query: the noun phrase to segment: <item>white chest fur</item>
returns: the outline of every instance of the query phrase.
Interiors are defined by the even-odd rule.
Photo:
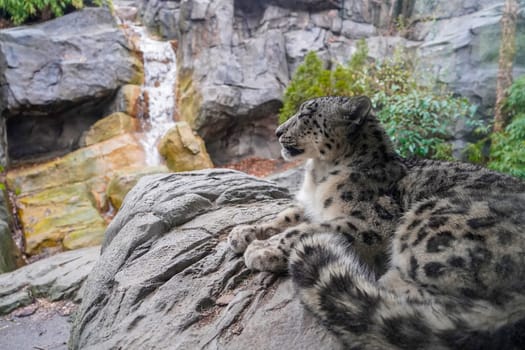
[[[299,203],[304,207],[306,216],[313,222],[321,222],[325,220],[330,219],[332,210],[326,210],[324,205],[325,201],[333,190],[334,182],[333,178],[327,178],[329,171],[333,170],[334,168],[310,159],[307,162],[305,166],[305,174],[302,186],[296,196]]]

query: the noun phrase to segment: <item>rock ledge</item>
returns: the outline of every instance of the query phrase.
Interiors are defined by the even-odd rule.
[[[302,349],[337,349],[340,345],[300,305],[287,278],[263,273],[254,274],[247,270],[241,257],[236,257],[229,249],[225,240],[227,234],[234,225],[252,222],[272,216],[288,205],[292,199],[287,190],[271,182],[255,178],[236,171],[211,169],[203,171],[174,174],[155,175],[142,178],[126,198],[123,206],[107,230],[102,255],[85,284],[82,295],[82,302],[76,315],[69,344],[71,349],[121,348],[126,349],[259,349],[263,348]]]

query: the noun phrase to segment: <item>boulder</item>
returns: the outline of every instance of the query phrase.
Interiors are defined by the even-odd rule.
[[[161,156],[163,156],[169,169],[176,172],[213,168],[214,166],[208,154],[203,140],[193,132],[187,122],[178,122],[175,126],[166,132],[159,142],[158,149]]]
[[[387,27],[392,23],[392,15],[394,14],[391,9],[392,3],[397,5],[399,4],[415,2],[410,0],[402,0],[394,2],[388,1],[360,0],[362,1],[344,1],[343,6],[344,18],[348,18],[350,20],[358,23],[369,24],[382,28]]]
[[[111,103],[116,91],[124,84],[140,84],[143,80],[143,67],[140,58],[117,25],[109,9],[104,8],[86,8],[56,19],[37,24],[0,30],[0,111],[2,119],[7,119],[7,142],[9,158],[15,161],[33,160],[37,158],[51,158],[78,148],[81,135],[97,120],[104,116],[104,112]]]
[[[17,208],[21,226],[26,240],[26,253],[31,255],[40,253],[47,248],[71,249],[100,244],[106,225],[105,213],[109,208],[106,193],[108,183],[114,173],[128,169],[142,168],[145,163],[145,154],[138,140],[132,134],[123,134],[102,142],[80,149],[65,156],[45,163],[9,170],[6,178],[8,187],[16,194]]]
[[[46,258],[8,273],[0,274],[0,315],[8,313],[18,307],[30,304],[34,301],[34,298],[45,298],[51,300],[73,299],[78,301],[77,293],[99,256],[100,247],[92,247],[65,252]]]
[[[106,141],[83,148],[51,161],[30,166],[16,168],[8,170],[6,178],[8,188],[21,195],[32,194],[48,189],[59,187],[89,180],[100,175],[109,176],[116,171],[129,167],[139,167],[144,163],[144,152],[139,142],[133,134],[125,134]]]
[[[130,116],[130,115],[120,112],[115,112],[108,116],[101,119],[91,126],[91,127],[85,134],[83,140],[83,146],[89,146],[109,139],[119,135],[135,132],[139,130],[139,123],[137,119]]]
[[[137,183],[143,176],[159,173],[165,173],[169,171],[165,166],[158,166],[154,167],[148,167],[137,169],[133,171],[119,171],[114,174],[107,187],[107,197],[115,210],[119,210],[127,194]]]
[[[41,252],[42,248],[62,246],[66,249],[75,249],[81,247],[97,245],[101,243],[106,226],[106,222],[98,211],[90,193],[90,188],[83,182],[69,185],[65,185],[45,190],[32,195],[22,195],[17,198],[18,214],[24,232],[26,253],[33,254]]]
[[[105,8],[85,8],[62,17],[35,25],[0,30],[0,61],[4,63],[0,72],[2,86],[0,94],[4,107],[10,115],[23,111],[34,111],[40,108],[65,107],[84,102],[86,98],[107,96],[113,93],[123,84],[131,82],[140,83],[143,78],[142,64],[138,58],[131,53],[127,40],[116,24],[109,10]]]
[[[230,170],[213,169],[194,172],[148,176],[141,179],[128,195],[121,209],[106,231],[102,254],[82,289],[82,301],[75,317],[69,343],[71,349],[123,348],[128,349],[183,349],[212,348],[235,349],[341,349],[334,337],[325,331],[301,305],[295,296],[289,279],[265,273],[253,273],[246,269],[242,257],[236,256],[230,251],[226,241],[227,232],[236,225],[250,223],[270,217],[290,204],[291,196],[287,190],[270,182]]]

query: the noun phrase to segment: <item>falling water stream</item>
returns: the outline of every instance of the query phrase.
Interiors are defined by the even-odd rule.
[[[157,144],[160,139],[175,123],[174,119],[175,115],[175,93],[174,93],[176,77],[176,56],[170,41],[165,41],[157,40],[148,33],[145,27],[128,22],[127,25],[129,29],[134,35],[138,36],[138,45],[143,54],[145,80],[142,89],[142,95],[147,103],[147,112],[140,118],[144,134],[140,141],[145,150],[147,165],[157,165],[161,164],[161,158],[157,149]]]

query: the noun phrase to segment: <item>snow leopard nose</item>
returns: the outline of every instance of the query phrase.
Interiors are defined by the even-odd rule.
[[[275,134],[277,138],[281,138],[279,137],[282,136],[284,132],[284,128],[281,126],[277,128]]]

